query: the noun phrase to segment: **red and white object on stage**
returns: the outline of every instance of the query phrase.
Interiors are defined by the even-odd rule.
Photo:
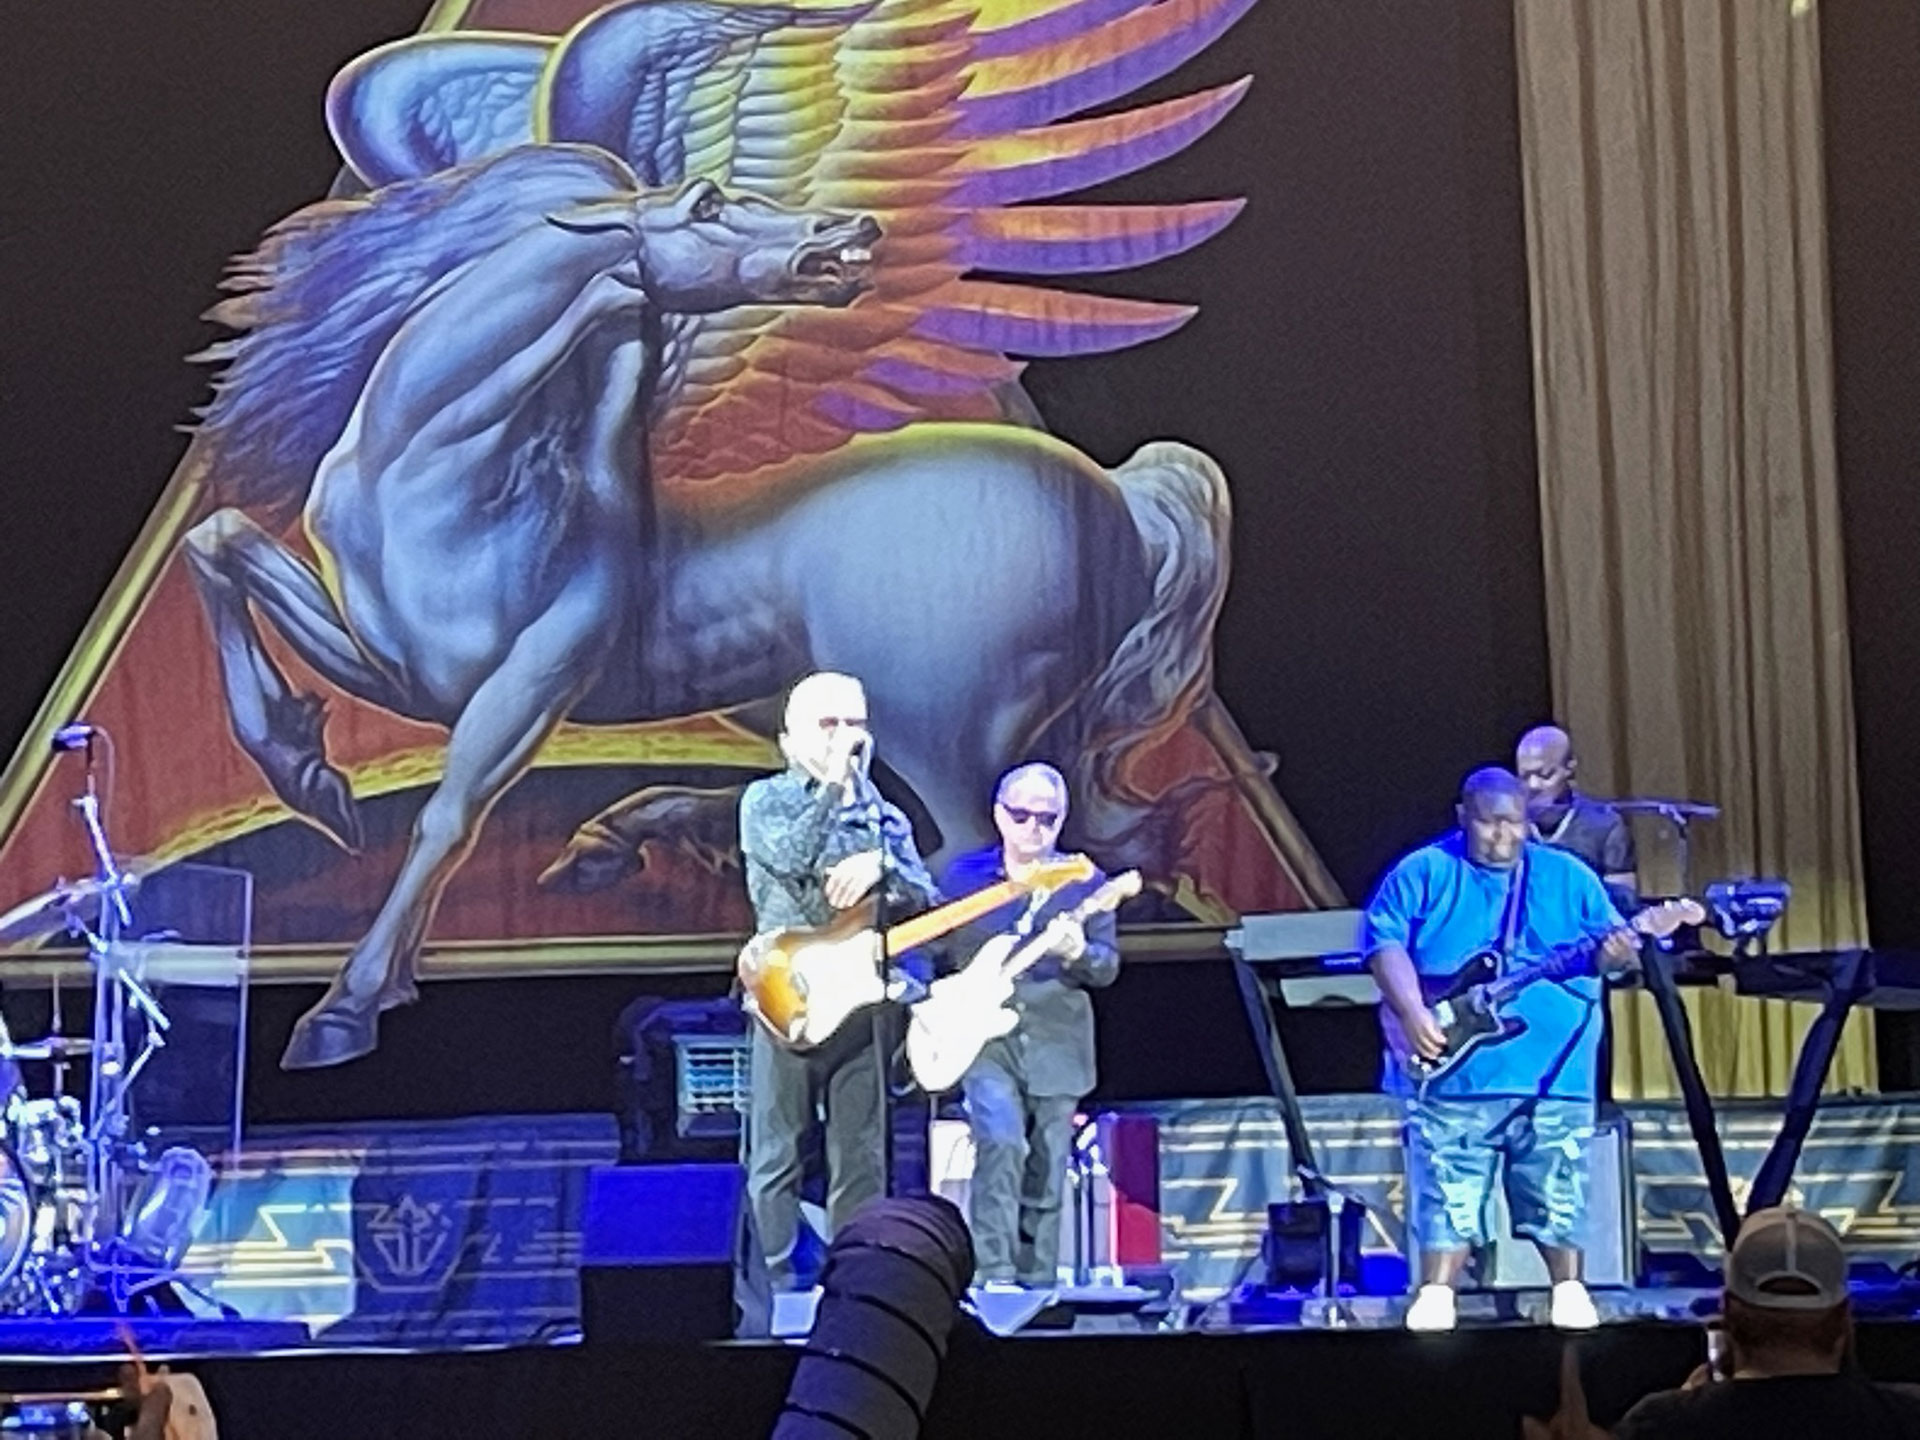
[[[1083,1122],[1062,1218],[1062,1284],[1120,1284],[1129,1269],[1161,1265],[1158,1181],[1158,1122],[1151,1116],[1109,1113],[1096,1116],[1089,1135]],[[967,1211],[974,1157],[973,1143],[965,1121],[934,1121],[929,1146],[932,1190]]]
[[[1158,1122],[1152,1116],[1106,1112],[1097,1118],[1097,1143],[1105,1165],[1109,1197],[1105,1225],[1110,1263],[1123,1270],[1162,1264],[1159,1188]]]

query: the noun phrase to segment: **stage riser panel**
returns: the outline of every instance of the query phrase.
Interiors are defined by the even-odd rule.
[[[1216,1294],[1242,1273],[1266,1229],[1266,1205],[1290,1198],[1291,1170],[1278,1110],[1271,1100],[1195,1101],[1124,1107],[1122,1113],[1152,1115],[1159,1123],[1161,1250],[1189,1296]],[[1920,1256],[1920,1098],[1823,1104],[1803,1154],[1790,1201],[1820,1211],[1841,1229],[1856,1262],[1878,1262],[1897,1268]],[[1612,1223],[1604,1204],[1596,1206],[1595,1279],[1615,1284],[1634,1267],[1616,1262],[1623,1249],[1688,1256],[1717,1272],[1721,1248],[1698,1155],[1678,1105],[1634,1104],[1620,1110],[1630,1131],[1631,1224]],[[1363,1249],[1378,1256],[1402,1254],[1405,1189],[1400,1106],[1387,1096],[1305,1096],[1303,1106],[1317,1158],[1335,1183],[1360,1195],[1370,1207]],[[1720,1131],[1739,1200],[1779,1128],[1778,1103],[1734,1102],[1721,1106]],[[1612,1188],[1603,1159],[1595,1189]],[[1501,1277],[1526,1283],[1525,1273]]]

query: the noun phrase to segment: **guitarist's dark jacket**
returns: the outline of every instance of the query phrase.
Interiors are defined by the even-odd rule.
[[[1042,959],[1017,982],[1012,1003],[1021,1021],[1008,1036],[990,1041],[975,1064],[996,1064],[1022,1080],[1031,1095],[1082,1097],[1094,1088],[1096,1077],[1093,1007],[1087,990],[1111,985],[1119,968],[1116,921],[1111,913],[1102,913],[1085,920],[1086,951],[1070,964],[1050,955]],[[1057,891],[1031,913],[1028,900],[1013,901],[956,932],[946,945],[946,969],[962,968],[987,939],[1023,927],[1027,934],[1038,934],[1055,915],[1074,909],[1107,880],[1097,868],[1090,878]],[[965,895],[1006,878],[1002,848],[996,845],[956,857],[945,871],[941,889],[949,896]]]

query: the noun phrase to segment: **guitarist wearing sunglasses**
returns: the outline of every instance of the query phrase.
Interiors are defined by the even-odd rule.
[[[1008,1004],[1019,1018],[1009,1034],[988,1041],[961,1080],[976,1154],[969,1203],[979,1283],[988,1288],[1051,1289],[1056,1285],[1063,1195],[1078,1104],[1095,1085],[1094,1017],[1088,990],[1112,984],[1119,966],[1115,920],[1110,910],[1081,904],[1102,890],[1105,879],[1096,869],[1087,879],[1001,907],[958,932],[950,953],[963,960],[997,937],[1017,936],[1016,945],[1051,935],[1046,955],[1017,978]],[[948,893],[966,894],[1058,858],[1057,842],[1069,808],[1066,781],[1053,766],[1031,762],[1007,773],[998,785],[992,814],[1002,843],[956,858],[942,879]],[[1076,907],[1093,911],[1078,919]]]
[[[1512,772],[1490,766],[1466,777],[1457,809],[1459,829],[1401,859],[1381,882],[1365,911],[1363,945],[1384,1001],[1380,1012],[1387,1042],[1385,1089],[1406,1099],[1409,1241],[1418,1253],[1419,1287],[1405,1318],[1410,1330],[1450,1331],[1456,1322],[1455,1289],[1472,1249],[1485,1246],[1492,1186],[1502,1178],[1515,1233],[1534,1241],[1553,1281],[1551,1320],[1561,1329],[1591,1329],[1599,1319],[1581,1278],[1588,1149],[1594,1121],[1597,1059],[1603,1021],[1601,971],[1629,966],[1637,960],[1637,941],[1612,904],[1598,875],[1578,857],[1529,838],[1528,789]],[[1503,1034],[1459,1059],[1448,1054],[1453,1037],[1436,1013],[1436,987],[1478,952],[1494,952],[1502,973],[1565,948],[1585,961],[1502,997]]]

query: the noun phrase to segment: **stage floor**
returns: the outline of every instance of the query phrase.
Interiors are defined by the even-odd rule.
[[[1001,1341],[970,1324],[955,1336],[923,1433],[926,1440],[1057,1440],[1063,1437],[1203,1437],[1207,1440],[1512,1437],[1522,1414],[1547,1414],[1554,1405],[1563,1337],[1529,1324],[1467,1327],[1450,1336],[1413,1336],[1397,1330],[1022,1335]],[[430,1440],[555,1440],[573,1436],[764,1437],[775,1423],[800,1350],[784,1343],[736,1343],[673,1347],[568,1346],[432,1355],[339,1353],[212,1359],[184,1364],[206,1385],[223,1435],[239,1440]],[[1642,1394],[1679,1382],[1704,1353],[1697,1326],[1643,1321],[1609,1326],[1576,1342],[1595,1420],[1610,1423]],[[1870,1374],[1920,1381],[1920,1326],[1862,1325],[1860,1351]],[[104,1373],[95,1365],[4,1366],[6,1388],[84,1384]]]
[[[1400,1331],[1407,1296],[1344,1295],[1337,1301],[1250,1286],[1204,1301],[1168,1301],[1141,1287],[1090,1286],[1053,1292],[973,1293],[963,1308],[994,1336],[1017,1339],[1202,1334],[1212,1337],[1302,1331]],[[449,1343],[426,1336],[408,1345],[319,1336],[298,1322],[163,1316],[122,1317],[89,1314],[64,1317],[0,1316],[0,1366],[111,1363],[126,1355],[129,1340],[149,1359],[191,1362],[233,1357],[491,1353],[591,1344],[576,1326],[556,1331],[541,1345]],[[1688,1289],[1594,1289],[1593,1294],[1604,1324],[1614,1326],[1651,1322],[1691,1325],[1712,1312],[1719,1292]],[[1544,1289],[1464,1290],[1458,1306],[1464,1329],[1546,1324],[1549,1295]],[[802,1345],[813,1320],[817,1293],[783,1298],[774,1315],[775,1344]]]

